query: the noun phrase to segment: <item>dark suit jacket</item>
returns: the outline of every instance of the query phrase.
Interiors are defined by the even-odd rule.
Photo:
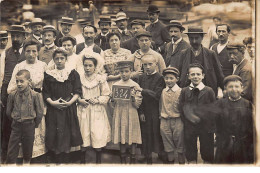
[[[181,51],[190,47],[189,43],[188,43],[184,40],[182,39],[177,45],[177,46],[174,51],[173,53],[173,46],[172,42],[167,43],[165,51],[164,60],[165,58],[166,67],[170,66],[173,67],[178,67],[178,63],[177,65],[176,62],[181,53]]]
[[[95,38],[94,43],[97,45],[104,51],[108,49],[110,49],[109,41],[107,37],[108,36],[101,36],[101,33],[99,33]]]
[[[114,32],[119,34],[121,38],[121,43],[133,37],[134,37],[134,35],[131,31],[127,30],[127,31],[124,35],[117,29],[115,30],[114,31]]]
[[[220,63],[214,51],[208,49],[204,47],[202,47],[203,59],[205,76],[203,82],[205,85],[211,87],[217,96],[217,88],[219,87],[224,88],[223,83],[223,78],[224,78]],[[177,61],[178,66],[177,68],[179,69],[180,73],[179,86],[182,88],[187,86],[191,83],[188,79],[188,70],[191,60],[191,53],[193,53],[190,47],[181,52],[180,56]]]
[[[139,43],[138,45],[138,40],[134,37],[131,38],[123,42],[121,42],[121,47],[126,49],[130,50],[132,54],[137,50],[141,49],[140,48]],[[156,50],[156,47],[154,42],[152,40],[151,48],[154,50]]]
[[[244,88],[242,94],[242,96],[246,99],[250,101],[252,101],[252,66],[248,59],[244,59],[242,63],[237,67],[233,74],[236,75],[240,76],[242,79],[243,86]]]
[[[54,42],[56,46],[61,47],[61,45],[59,43],[59,39],[63,37],[64,35],[60,32],[62,31],[59,31],[56,37],[56,40]]]
[[[31,41],[31,40],[36,42],[42,46],[44,45],[36,39],[33,35],[32,33],[30,36],[29,35],[27,39],[26,37],[25,43],[27,41]]]

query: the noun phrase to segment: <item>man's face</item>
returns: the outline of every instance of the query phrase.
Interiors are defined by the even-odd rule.
[[[43,26],[41,25],[34,25],[33,24],[32,29],[33,34],[40,37],[41,35],[42,30],[43,32]]]
[[[46,31],[45,33],[44,31],[43,37],[43,41],[44,45],[51,45],[53,42],[54,44],[54,42],[56,38],[55,34],[53,33],[55,32],[50,31]]]
[[[62,33],[66,34],[64,35],[69,34],[70,30],[71,32],[72,24],[62,23],[61,24]]]
[[[228,40],[229,34],[227,30],[227,26],[226,25],[222,25],[217,27],[217,32],[218,38],[220,41],[221,42],[226,42]]]
[[[108,33],[110,28],[110,24],[106,22],[100,22],[100,25],[99,26],[102,33],[104,34]]]
[[[116,24],[119,29],[124,30],[127,28],[127,19],[123,19],[123,20],[116,21]]]
[[[30,27],[29,26],[25,26],[25,30],[26,32],[31,33],[32,31]]]
[[[230,97],[235,100],[236,99],[238,99],[240,97],[243,90],[243,87],[241,82],[239,81],[231,81],[227,83],[225,87],[227,93],[229,97]]]
[[[12,33],[11,34],[12,46],[16,48],[21,48],[19,47],[23,44],[25,37],[24,33],[14,32]]]
[[[94,42],[95,34],[94,28],[90,26],[86,26],[84,29],[83,35],[85,39],[85,42]]]
[[[159,16],[159,13],[148,13],[148,17],[152,24],[154,22],[158,19]]]
[[[139,32],[142,31],[146,30],[145,29],[142,25],[138,24],[133,24],[132,26],[132,30],[135,35]]]
[[[190,45],[194,48],[198,48],[201,44],[203,39],[203,35],[201,34],[188,34]]]
[[[251,43],[253,44],[247,44],[246,47],[249,54],[252,59],[255,55],[255,43]]]
[[[26,78],[24,74],[23,75],[17,76],[16,77],[16,81],[17,89],[19,92],[23,92],[29,85],[30,84],[30,80]]]
[[[181,33],[180,28],[176,27],[170,27],[169,32],[170,35],[174,42],[175,42],[181,38]]]
[[[38,55],[37,45],[30,45],[26,47],[25,52],[25,57],[28,64],[34,64],[36,59]]]
[[[154,56],[153,58],[151,54],[150,58],[147,54],[147,56],[143,57],[142,61],[144,69],[145,72],[149,74],[152,74],[156,69],[157,64],[155,59]]]
[[[228,49],[229,57],[229,62],[231,62],[233,64],[239,64],[241,62],[244,57],[242,53],[243,52],[241,52],[237,49]]]
[[[8,42],[8,38],[0,38],[0,49],[5,49]]]
[[[138,38],[138,43],[140,47],[141,50],[146,50],[150,48],[151,44],[151,39],[149,37],[145,36],[142,36]]]
[[[195,86],[199,85],[202,81],[203,80],[205,75],[204,74],[202,71],[202,69],[197,67],[193,67],[189,69],[189,72],[188,79],[192,81],[190,82]]]
[[[216,18],[214,19],[213,20],[213,21],[215,24],[216,25],[220,24],[221,22],[222,21]]]

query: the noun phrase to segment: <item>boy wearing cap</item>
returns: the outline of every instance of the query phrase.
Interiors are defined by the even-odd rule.
[[[109,34],[111,26],[111,21],[110,17],[107,17],[103,16],[105,17],[100,17],[100,21],[98,22],[99,26],[101,32],[96,36],[94,41],[96,45],[100,46],[100,48],[104,51],[108,49],[110,49],[109,41],[107,37],[108,33]]]
[[[217,146],[215,159],[216,163],[226,164],[243,163],[253,163],[254,158],[253,127],[253,121],[252,106],[249,101],[241,97],[243,89],[242,78],[236,75],[231,75],[224,78],[224,83],[225,89],[227,93],[227,97],[221,99],[217,101],[215,105],[218,109],[217,118],[217,139]]]
[[[198,63],[190,64],[188,71],[188,77],[191,82],[190,85],[182,89],[179,99],[179,104],[181,113],[181,117],[184,123],[184,129],[185,153],[188,163],[197,164],[197,157],[198,153],[197,148],[197,139],[199,136],[200,144],[200,150],[201,156],[205,164],[206,163],[213,163],[214,157],[214,141],[215,123],[214,119],[210,117],[210,114],[206,114],[205,116],[201,116],[196,112],[202,108],[207,107],[207,104],[213,103],[215,100],[215,95],[213,89],[209,87],[204,85],[202,81],[205,76],[204,69],[202,65]]]
[[[61,31],[58,31],[56,38],[55,43],[56,46],[61,47],[61,45],[59,43],[59,39],[65,36],[70,36],[70,34],[69,34],[71,31],[72,25],[74,25],[74,23],[73,18],[66,17],[62,17],[60,21],[59,21],[61,29]]]
[[[39,60],[45,62],[48,66],[48,64],[52,59],[52,55],[54,51],[55,51],[57,47],[54,43],[55,40],[57,35],[57,31],[54,26],[50,25],[47,25],[43,27],[42,36],[43,34],[43,42],[44,46],[42,47],[41,48],[39,52]]]
[[[175,20],[171,20],[170,23],[167,28],[168,28],[172,41],[168,43],[167,43],[164,56],[167,68],[169,66],[174,67],[175,65],[176,60],[180,55],[181,51],[190,47],[190,45],[182,38],[182,34],[185,29],[180,21]]]
[[[161,119],[160,126],[160,130],[163,141],[165,153],[166,151],[168,155],[168,159],[169,163],[174,163],[174,154],[176,150],[178,154],[178,160],[180,164],[184,164],[185,162],[184,149],[184,134],[183,123],[180,117],[179,102],[179,98],[181,91],[181,89],[177,84],[179,73],[178,69],[177,69],[173,67],[169,67],[163,70],[163,72],[164,79],[166,86],[165,90],[164,88],[160,99],[160,121]]]

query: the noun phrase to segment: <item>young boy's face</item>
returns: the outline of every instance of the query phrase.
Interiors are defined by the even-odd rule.
[[[120,75],[122,80],[125,81],[126,81],[130,79],[131,71],[130,67],[127,67],[119,69]]]
[[[155,71],[156,67],[156,63],[155,58],[151,57],[145,57],[142,61],[144,69],[145,72],[149,74],[151,74]]]
[[[197,67],[193,67],[189,69],[189,73],[188,77],[190,81],[191,79],[191,83],[195,86],[199,85],[200,81],[201,83],[204,78],[205,74],[203,73],[201,68]]]
[[[25,75],[19,75],[21,76],[16,76],[17,91],[18,90],[20,92],[24,91],[29,85],[30,81],[30,80],[25,77]]]
[[[171,88],[175,85],[178,80],[178,78],[174,75],[170,73],[169,73],[165,75],[164,78],[166,85],[167,86],[170,88]]]
[[[243,90],[243,87],[241,82],[239,81],[231,81],[227,83],[225,87],[227,93],[229,97],[231,97],[233,99],[238,99],[240,97]]]

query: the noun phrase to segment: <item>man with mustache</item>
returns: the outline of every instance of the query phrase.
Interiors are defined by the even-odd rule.
[[[109,35],[111,25],[111,21],[110,17],[108,17],[102,16],[104,17],[100,17],[100,21],[98,22],[99,26],[99,27],[101,31],[95,38],[95,41],[94,41],[96,45],[100,46],[100,48],[104,51],[108,49],[110,49],[109,41],[107,37],[108,33]]]
[[[84,48],[87,51],[92,51],[101,55],[102,57],[103,55],[103,51],[99,46],[94,43],[94,39],[96,35],[97,31],[97,28],[90,23],[89,23],[84,26],[86,27],[83,27],[83,32],[82,34],[85,40],[85,42],[77,44],[76,47],[76,54],[80,54]]]
[[[229,62],[233,64],[234,64],[233,75],[237,75],[241,77],[242,78],[243,90],[241,96],[248,100],[252,102],[253,101],[252,88],[252,66],[248,59],[244,57],[245,52],[246,48],[245,47],[242,43],[234,42],[229,42],[227,45],[227,49],[229,56]]]
[[[229,35],[231,31],[230,26],[227,24],[220,24],[216,26],[216,32],[218,36],[218,40],[219,42],[214,44],[210,49],[216,52],[218,58],[220,62],[224,76],[225,77],[232,74],[233,70],[233,64],[229,62],[229,55],[227,49],[227,47]]]
[[[6,116],[6,107],[8,95],[7,92],[8,85],[11,79],[12,74],[15,66],[19,63],[25,60],[25,54],[23,50],[23,45],[25,38],[25,31],[23,26],[21,25],[12,25],[10,30],[7,31],[11,34],[12,46],[5,51],[5,58],[4,56],[5,64],[4,73],[2,85],[1,90],[1,100],[2,104],[1,111],[1,118],[3,121],[1,125],[2,130],[1,133],[1,147],[2,151],[1,156],[2,162],[0,163],[4,163],[6,158],[7,151],[9,139],[11,131],[11,122]]]
[[[190,26],[187,33],[191,47],[186,49],[181,52],[180,57],[176,60],[177,62],[177,67],[180,72],[179,85],[182,88],[190,85],[190,81],[188,78],[188,69],[190,64],[194,63],[198,63],[202,65],[204,69],[204,72],[205,76],[203,80],[203,83],[207,86],[211,87],[215,93],[215,96],[219,98],[223,97],[223,91],[222,93],[223,85],[223,78],[224,78],[220,63],[214,51],[208,49],[201,44],[205,33],[202,28],[203,27],[197,26]]]
[[[169,33],[172,39],[172,42],[167,43],[164,56],[166,64],[166,67],[170,67],[168,66],[175,67],[179,65],[176,65],[177,60],[180,55],[181,51],[190,47],[190,45],[182,38],[182,34],[185,29],[180,21],[175,20],[171,20],[169,25],[167,27],[169,31]]]
[[[45,62],[47,65],[52,59],[52,55],[54,51],[57,47],[54,43],[55,39],[56,39],[57,31],[54,26],[51,25],[47,25],[43,27],[42,36],[43,34],[43,42],[44,46],[42,47],[41,48],[39,52],[39,60]]]
[[[166,43],[170,42],[171,40],[171,38],[168,31],[167,32],[166,26],[157,18],[159,18],[159,14],[160,12],[157,6],[153,5],[149,5],[147,12],[148,13],[148,17],[151,23],[150,25],[146,27],[146,30],[150,32],[152,35],[152,39],[155,43],[157,48],[157,52],[161,53],[163,55],[165,51],[165,47]]]
[[[127,21],[128,19],[125,12],[121,11],[117,13],[116,17],[115,22],[118,28],[113,32],[115,32],[119,33],[119,34],[121,38],[121,42],[123,42],[133,37],[135,35],[132,32],[127,29],[128,22]]]
[[[38,42],[39,44],[43,44],[42,37],[42,33],[41,33],[43,29],[43,27],[47,24],[43,22],[41,18],[34,18],[30,24],[29,25],[32,31],[32,35],[27,38],[27,40],[33,40]]]
[[[56,46],[61,47],[61,45],[59,43],[59,39],[65,36],[70,36],[70,34],[69,34],[71,31],[72,25],[74,25],[74,23],[73,18],[66,17],[62,17],[60,21],[59,21],[61,29],[61,31],[58,31],[58,33],[56,37],[55,44]]]

